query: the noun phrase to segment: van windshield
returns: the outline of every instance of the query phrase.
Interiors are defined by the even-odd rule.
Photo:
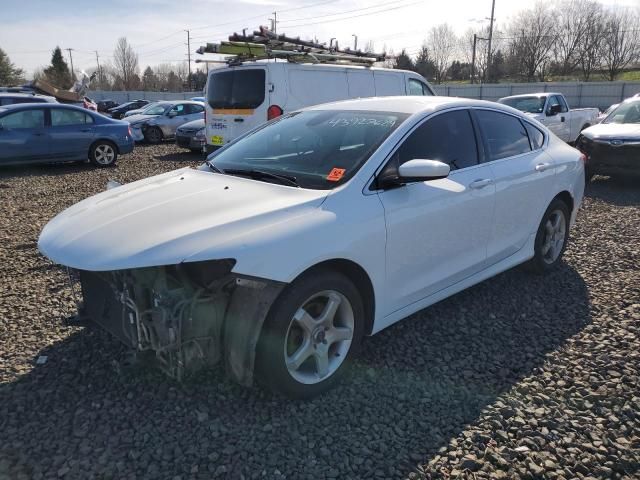
[[[239,108],[250,109],[256,108],[264,102],[265,96],[265,79],[266,77],[264,69],[235,69],[212,73],[208,79],[207,88],[207,100],[210,106],[215,109],[233,108],[235,109]]]
[[[230,174],[255,171],[260,171],[292,178],[300,187],[315,189],[331,189],[345,182],[354,175],[378,147],[408,116],[403,113],[359,111],[333,111],[321,110],[292,113],[276,119],[215,153],[209,159],[210,163]]]

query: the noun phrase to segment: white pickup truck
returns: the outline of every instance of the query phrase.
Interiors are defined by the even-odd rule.
[[[569,109],[564,95],[560,93],[545,92],[541,93],[518,95],[501,98],[497,102],[510,106],[528,114],[545,125],[560,138],[568,143],[574,143],[580,132],[586,128],[597,123],[597,118],[600,112],[597,108],[591,108]]]

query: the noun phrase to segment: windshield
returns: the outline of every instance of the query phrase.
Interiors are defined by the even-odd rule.
[[[406,114],[386,112],[351,111],[305,111],[284,116],[267,124],[237,142],[221,150],[209,160],[222,170],[255,170],[293,177],[301,187],[315,189],[331,189],[352,177],[381,143],[407,118]]]
[[[160,115],[164,114],[166,110],[170,108],[173,105],[169,103],[156,103],[150,105],[144,109],[141,113],[145,115]]]
[[[238,108],[251,109],[256,108],[264,102],[265,96],[265,70],[261,69],[239,69],[213,73],[210,75],[207,85],[207,101],[212,108]]]
[[[640,101],[633,101],[635,102],[622,103],[614,110],[610,114],[603,122],[606,124],[636,124],[640,123]]]
[[[529,96],[525,97],[508,98],[500,100],[500,103],[510,106],[514,108],[523,112],[530,113],[542,113],[544,108],[545,101],[544,97]]]

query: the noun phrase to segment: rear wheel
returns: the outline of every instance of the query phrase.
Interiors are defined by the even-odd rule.
[[[543,217],[536,235],[535,244],[535,252],[534,257],[530,260],[529,265],[531,269],[539,273],[545,273],[555,268],[559,263],[566,247],[569,234],[569,226],[570,214],[569,209],[565,202],[556,197],[550,204]]]
[[[154,144],[160,143],[163,139],[163,135],[161,130],[157,127],[150,127],[145,130],[144,135],[145,140],[149,143]]]
[[[256,358],[257,372],[260,380],[274,390],[294,398],[307,398],[320,394],[332,387],[340,379],[355,353],[363,335],[364,309],[359,292],[350,280],[340,273],[328,270],[302,276],[287,287],[272,307],[261,335]]]
[[[95,165],[99,167],[106,167],[114,165],[117,159],[117,149],[114,144],[108,141],[99,141],[92,145],[89,155],[90,161]]]

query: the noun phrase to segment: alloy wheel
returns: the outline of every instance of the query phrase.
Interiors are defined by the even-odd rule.
[[[95,149],[95,161],[101,165],[110,165],[113,161],[115,157],[115,152],[114,148],[110,145],[106,144],[99,144]]]
[[[557,260],[561,253],[566,239],[566,220],[565,215],[561,210],[557,209],[550,214],[545,225],[545,231],[543,239],[541,251],[542,257],[545,263],[550,264],[554,263]]]

